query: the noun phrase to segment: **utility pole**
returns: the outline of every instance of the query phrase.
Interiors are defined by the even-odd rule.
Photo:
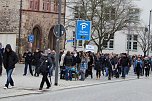
[[[149,56],[150,43],[150,38],[151,40],[150,36],[151,30],[150,32],[151,28],[151,25],[150,27],[151,23],[151,14],[152,10],[150,10],[149,21],[149,27],[148,40],[148,47],[147,56]]]
[[[59,61],[59,56],[60,52],[59,54],[60,46],[60,37],[58,37],[56,39],[56,44],[57,42],[56,47],[56,62],[55,75],[55,84],[53,85],[58,86],[58,75]],[[58,26],[59,24],[58,28],[58,32],[59,36],[61,35],[61,25],[60,27],[61,23],[61,8],[62,0],[58,0]]]
[[[130,29],[131,25],[129,20],[129,25],[127,37],[127,53],[129,56],[129,51],[130,49],[129,50],[130,44],[130,38],[129,40],[130,33]]]
[[[20,52],[21,50],[20,50],[20,47],[21,47],[21,24],[22,24],[22,0],[20,0],[20,10],[19,10],[19,35],[18,35],[18,56],[19,56],[19,59],[20,59]],[[20,61],[20,60],[19,60]]]

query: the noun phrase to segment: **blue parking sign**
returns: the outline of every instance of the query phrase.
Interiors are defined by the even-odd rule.
[[[87,21],[79,20],[77,21],[76,30],[76,40],[90,40],[91,38],[91,21]]]
[[[28,41],[32,43],[34,42],[34,36],[35,35],[31,34],[29,35],[28,36]]]

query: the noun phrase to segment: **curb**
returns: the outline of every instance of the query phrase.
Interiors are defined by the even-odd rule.
[[[49,91],[44,93],[50,93],[50,91],[53,92],[66,90],[78,88],[86,87],[98,85],[107,84],[121,82],[125,82],[133,80],[139,80],[136,78],[127,78],[129,79],[123,79],[111,81],[113,80],[110,81],[107,81],[95,83],[89,84],[80,85],[67,87],[60,88],[55,90],[50,90],[52,89],[46,91]],[[0,98],[1,99],[11,98],[16,97],[30,95],[42,94],[45,92],[34,91],[32,92],[31,90],[31,93],[19,94],[9,96],[1,97]],[[141,78],[139,79],[144,79],[142,78]]]
[[[66,90],[71,89],[77,88],[86,87],[98,85],[107,84],[120,82],[124,82],[134,80],[139,80],[136,78],[131,78],[127,79],[123,79],[125,80],[121,79],[121,80],[107,81],[101,82],[89,84],[82,85],[72,86],[68,87],[64,87],[60,89],[54,90],[52,90],[53,92],[58,91]],[[142,79],[144,78],[139,78]],[[51,91],[51,90],[50,90],[50,91]]]

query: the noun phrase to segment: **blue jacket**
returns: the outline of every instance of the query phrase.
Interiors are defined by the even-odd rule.
[[[138,61],[139,60],[136,60],[134,66],[135,64],[135,68],[137,68],[137,63],[140,62],[140,68],[144,67],[143,66],[143,64],[142,60]]]

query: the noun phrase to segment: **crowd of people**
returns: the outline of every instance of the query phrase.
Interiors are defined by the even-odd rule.
[[[96,73],[96,79],[102,79],[102,75],[108,78],[108,80],[112,80],[110,79],[114,77],[118,78],[120,77],[124,79],[125,79],[131,69],[132,66],[133,68],[134,74],[136,74],[138,79],[139,77],[145,75],[147,78],[149,75],[151,69],[152,71],[152,58],[150,57],[144,57],[140,55],[138,55],[130,56],[125,53],[117,54],[110,53],[112,54],[104,54],[99,52],[97,53],[79,51],[81,52],[73,52],[67,51],[66,53],[62,50],[61,50],[59,55],[60,71],[60,79],[70,80],[70,81],[74,78],[76,79],[74,80],[79,80],[83,81],[89,76],[90,76],[92,80],[93,76],[93,72],[95,69]],[[51,76],[53,76],[53,71],[56,68],[55,63],[56,52],[53,50],[48,49],[44,52],[39,50],[40,49],[36,49],[36,51],[32,53],[31,51],[27,50],[23,55],[24,61],[25,59],[25,64],[23,76],[27,75],[28,66],[29,67],[29,71],[31,75],[37,77],[41,74],[42,74],[42,79],[39,90],[42,90],[44,84],[46,81],[47,87],[48,90],[51,86]],[[7,74],[7,81],[4,88],[8,88],[9,85],[14,86],[14,84],[13,80],[11,76],[16,63],[18,62],[18,58],[16,54],[12,49],[10,45],[6,45],[5,49],[0,48],[0,75],[2,75],[2,61]]]

